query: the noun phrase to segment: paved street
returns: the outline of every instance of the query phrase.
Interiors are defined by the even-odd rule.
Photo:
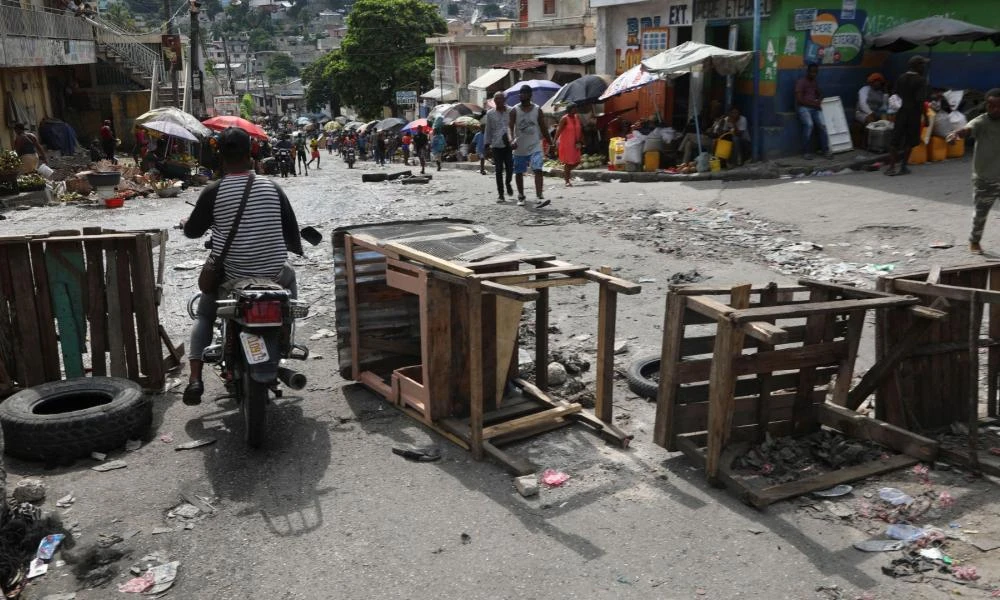
[[[880,572],[896,554],[860,553],[850,543],[879,535],[885,523],[833,519],[816,500],[792,500],[759,512],[705,483],[702,470],[651,442],[654,405],[628,392],[623,378],[616,379],[616,420],[636,438],[628,451],[611,447],[579,428],[557,430],[511,448],[513,453],[572,476],[568,483],[526,500],[515,493],[511,477],[493,462],[479,462],[337,374],[334,338],[307,342],[315,356],[303,366],[311,382],[299,397],[285,395],[272,409],[268,447],[255,453],[244,448],[236,406],[225,400],[188,408],[180,402],[181,383],[155,400],[154,431],[139,451],[111,455],[126,461],[128,468],[97,474],[86,459],[70,467],[43,471],[39,465],[8,459],[9,481],[41,474],[49,488],[45,507],[62,514],[67,525],[78,523],[84,543],[101,533],[125,535],[133,555],[116,563],[119,573],[105,588],[78,590],[77,600],[117,597],[132,562],[157,549],[182,564],[171,598],[225,599],[540,598],[781,599],[870,598],[944,598],[957,584],[906,584]],[[712,284],[790,282],[801,276],[839,276],[871,287],[878,268],[904,270],[985,260],[965,252],[972,210],[968,159],[915,167],[913,176],[891,178],[874,173],[745,182],[655,183],[581,183],[567,190],[557,178],[545,179],[551,206],[540,210],[496,203],[493,177],[447,167],[426,186],[360,182],[370,163],[353,170],[324,152],[321,170],[282,181],[302,225],[315,225],[327,238],[297,263],[302,298],[312,302],[314,315],[299,325],[300,341],[321,329],[335,329],[331,229],[344,224],[446,216],[475,220],[531,249],[549,251],[572,263],[616,267],[618,276],[644,283],[641,295],[619,298],[618,338],[628,340],[628,352],[615,358],[622,372],[632,358],[659,349],[664,297],[671,275],[696,271]],[[5,236],[93,225],[123,229],[171,227],[188,214],[198,191],[190,190],[173,199],[135,199],[119,210],[65,206],[8,212],[0,228]],[[162,320],[176,344],[188,337],[187,301],[196,288],[196,272],[173,267],[203,258],[202,244],[171,229]],[[552,349],[570,349],[594,357],[592,342],[572,339],[596,331],[597,289],[555,288],[552,298]],[[959,472],[932,472],[932,482],[959,500],[935,525],[957,522],[985,533],[996,527],[995,485],[987,480],[966,480]],[[213,498],[216,511],[187,530],[166,515],[184,493]],[[81,587],[67,566],[51,568],[24,596],[30,600]],[[391,453],[394,444],[440,443],[444,457],[436,463],[410,463]],[[883,485],[919,487],[914,474],[905,471],[861,484],[854,494],[859,502]],[[978,552],[967,557],[983,577],[976,585],[1000,584],[1000,561]],[[219,441],[210,446],[177,453],[176,444],[209,436]],[[1000,225],[994,217],[982,244],[1000,251]],[[55,509],[55,500],[71,492],[78,499],[71,509]],[[867,336],[858,372],[871,364],[871,335]],[[962,597],[989,597],[984,589],[962,588]],[[207,397],[222,390],[218,380],[207,379]],[[931,249],[933,241],[955,244],[951,249]],[[816,589],[836,585],[843,596]]]

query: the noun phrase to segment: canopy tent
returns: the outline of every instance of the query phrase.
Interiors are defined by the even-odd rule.
[[[644,60],[639,65],[641,69],[659,78],[672,79],[696,70],[713,69],[721,75],[735,75],[744,69],[750,62],[754,54],[750,51],[739,51],[723,49],[715,46],[689,41]],[[701,141],[701,134],[697,111],[698,102],[694,102],[694,117],[699,154],[703,152]]]
[[[466,115],[458,118],[454,120],[452,124],[457,127],[461,127],[473,129],[479,129],[481,125],[480,121],[474,117],[470,115]]]
[[[505,78],[510,73],[510,69],[500,68],[492,68],[467,85],[469,89],[486,90],[493,85]]]
[[[458,100],[458,95],[456,90],[448,87],[436,87],[431,90],[419,96],[423,99],[434,100],[438,102],[452,102]]]
[[[866,38],[866,44],[870,49],[903,52],[922,46],[932,47],[940,43],[971,42],[989,40],[995,45],[1000,45],[1000,31],[958,20],[935,16],[909,22]]]

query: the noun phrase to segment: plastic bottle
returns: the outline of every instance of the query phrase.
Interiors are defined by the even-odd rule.
[[[886,530],[886,535],[890,538],[907,542],[911,542],[926,536],[928,534],[921,528],[907,524],[891,524]]]
[[[900,490],[895,488],[885,487],[879,489],[879,497],[884,501],[897,506],[902,505],[908,505],[913,503],[914,499]]]

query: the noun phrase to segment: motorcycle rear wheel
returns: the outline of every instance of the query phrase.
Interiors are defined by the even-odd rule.
[[[268,397],[268,388],[265,384],[255,381],[248,372],[243,374],[242,383],[243,398],[241,404],[241,414],[243,418],[245,443],[252,448],[259,448],[264,442],[266,431],[266,408]]]

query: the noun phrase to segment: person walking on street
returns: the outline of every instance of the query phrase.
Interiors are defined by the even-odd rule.
[[[435,121],[431,139],[431,157],[436,163],[437,171],[441,171],[442,167],[443,154],[446,148],[446,139],[443,132],[443,118],[438,116]]]
[[[567,112],[560,120],[556,132],[559,159],[563,164],[563,174],[566,187],[572,187],[571,178],[571,171],[580,163],[583,137],[582,128],[575,103],[570,102],[566,104]]]
[[[817,83],[818,65],[813,63],[808,65],[806,75],[797,81],[795,87],[795,97],[798,115],[802,124],[803,148],[803,158],[810,160],[814,157],[812,153],[812,135],[814,128],[818,130],[820,147],[824,156],[832,159],[827,131],[822,112],[822,95]]]
[[[479,160],[480,170],[480,175],[486,175],[485,166],[485,135],[481,128],[480,130],[476,132],[473,138],[472,143]]]
[[[485,116],[484,143],[488,144],[492,152],[498,197],[497,202],[505,202],[505,185],[507,196],[514,197],[514,191],[512,184],[513,174],[512,151],[508,132],[509,118],[503,92],[495,92],[493,99],[495,108],[489,110]]]
[[[413,137],[414,150],[418,158],[421,169],[421,174],[425,174],[426,162],[426,155],[429,142],[429,139],[425,128],[418,128]]]
[[[973,196],[975,209],[971,234],[969,240],[969,251],[976,254],[984,254],[980,244],[988,214],[1000,195],[1000,88],[993,88],[986,93],[986,113],[975,118],[965,126],[949,134],[945,140],[952,144],[958,139],[975,138],[976,142],[974,148],[972,178]]]
[[[328,155],[332,155],[336,144],[336,138],[332,132],[326,135],[326,147],[328,151]]]
[[[547,206],[550,201],[543,198],[543,138],[551,146],[551,139],[544,125],[542,112],[539,106],[531,102],[532,90],[530,86],[524,84],[519,91],[520,103],[510,111],[509,126],[512,141],[514,174],[518,191],[518,206],[524,206],[524,175],[530,167],[534,175],[536,195],[538,201],[535,208]]]
[[[412,138],[409,133],[403,133],[401,140],[401,147],[404,163],[405,166],[409,166],[410,152],[410,145],[412,141]]]
[[[319,140],[318,136],[312,139],[309,143],[310,149],[310,159],[307,164],[307,166],[311,165],[314,160],[316,161],[316,169],[319,170],[320,168],[320,159],[321,155],[319,149]]]
[[[226,281],[254,277],[273,280],[292,292],[293,299],[297,294],[295,271],[287,263],[288,252],[304,255],[296,217],[287,197],[278,185],[268,178],[255,178],[251,170],[249,134],[239,128],[228,128],[219,135],[224,178],[204,187],[190,216],[180,222],[186,237],[196,239],[211,229],[211,254],[218,257],[228,245],[223,262]],[[202,379],[204,349],[211,341],[217,310],[218,293],[201,293],[190,341],[190,375],[181,400],[187,405],[199,405],[205,388]],[[246,200],[244,208],[239,210],[245,194]],[[241,213],[240,222],[236,222],[237,213]],[[230,242],[230,231],[236,230]]]
[[[308,176],[308,162],[306,146],[304,135],[300,133],[296,138],[295,144],[296,166],[300,174],[304,173],[305,176]]]
[[[921,143],[920,129],[926,119],[924,105],[928,95],[928,84],[924,74],[926,65],[929,60],[925,57],[917,55],[910,58],[908,62],[908,70],[896,80],[895,93],[902,103],[895,115],[895,120],[890,147],[889,164],[884,173],[890,176],[905,175],[911,173],[907,165],[912,148]],[[896,161],[901,158],[901,164],[896,171]]]
[[[115,163],[117,162],[114,156],[114,153],[117,142],[112,126],[112,120],[105,120],[99,131],[101,146],[105,159]]]

